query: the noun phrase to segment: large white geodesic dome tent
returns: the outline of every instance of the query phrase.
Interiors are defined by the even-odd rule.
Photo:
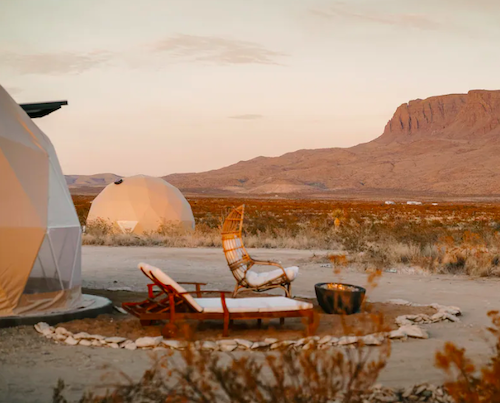
[[[0,85],[0,317],[62,311],[70,310],[78,307],[81,299],[81,227],[58,160],[53,145],[45,134],[37,127],[26,113]]]
[[[160,178],[143,175],[137,175],[130,177],[124,178],[108,185],[103,190],[93,201],[87,219],[87,225],[91,225],[101,220],[111,225],[118,231],[140,234],[150,232],[156,232],[162,226],[180,226],[186,230],[193,230],[195,225],[194,219],[191,207],[183,195],[177,188]]]

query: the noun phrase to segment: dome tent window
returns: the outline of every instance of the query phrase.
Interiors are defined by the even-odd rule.
[[[123,183],[123,178],[120,179],[115,181],[114,184],[118,185],[122,183]]]
[[[91,206],[87,220],[87,227],[95,222],[103,221],[111,226],[118,232],[141,234],[145,233],[156,232],[163,227],[178,226],[185,230],[193,230],[195,223],[191,207],[186,199],[177,188],[160,178],[143,175],[138,175],[125,178],[119,187],[112,183],[104,188],[102,192],[95,198]]]

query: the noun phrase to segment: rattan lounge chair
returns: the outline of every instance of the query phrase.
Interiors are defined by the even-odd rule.
[[[235,278],[237,283],[233,293],[234,298],[240,291],[245,289],[260,292],[269,290],[275,288],[280,288],[284,290],[287,297],[291,297],[291,283],[298,275],[299,268],[295,266],[284,268],[277,262],[256,260],[250,257],[243,243],[242,232],[245,205],[241,205],[230,213],[227,217],[222,228],[222,244],[225,256],[232,273]],[[279,267],[277,269],[261,273],[251,270],[254,265],[266,265]]]
[[[189,319],[202,320],[223,320],[224,324],[223,331],[223,337],[228,336],[230,321],[256,319],[260,325],[261,319],[280,318],[280,324],[283,324],[286,317],[303,317],[308,319],[307,331],[309,335],[313,330],[313,304],[284,297],[240,298],[226,298],[225,295],[232,292],[220,291],[202,291],[200,286],[204,283],[188,283],[197,285],[197,290],[193,292],[188,292],[178,283],[161,270],[142,262],[138,268],[154,283],[147,286],[149,298],[141,302],[125,302],[121,305],[126,311],[140,319],[142,325],[151,325],[153,321],[164,320],[168,321],[162,330],[162,334],[166,337],[174,335],[177,329],[176,322]],[[219,293],[219,298],[200,298],[203,293]],[[190,294],[196,294],[196,299]]]

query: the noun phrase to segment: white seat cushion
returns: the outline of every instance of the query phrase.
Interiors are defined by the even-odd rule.
[[[138,267],[144,271],[149,278],[152,275],[163,284],[168,285],[172,287],[179,293],[185,293],[186,291],[183,287],[176,282],[160,269],[145,263],[140,263]],[[186,302],[192,306],[192,308],[199,312],[203,312],[203,309],[195,300],[190,294],[185,294],[181,296]]]
[[[308,309],[313,309],[313,304],[284,297],[263,297],[261,298],[226,298],[226,304],[230,313],[271,312],[294,311]],[[204,313],[223,313],[221,298],[195,298],[195,300],[202,308]]]
[[[266,272],[258,273],[252,270],[248,270],[246,274],[246,278],[250,286],[254,287],[258,287],[273,281],[284,274],[282,269],[278,269],[270,271]],[[293,281],[297,276],[299,271],[299,267],[293,266],[284,269],[289,280],[289,281]]]

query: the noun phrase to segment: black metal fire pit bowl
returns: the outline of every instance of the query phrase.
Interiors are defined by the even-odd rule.
[[[319,304],[325,313],[330,314],[344,314],[348,315],[359,312],[365,296],[366,290],[362,287],[349,284],[337,283],[319,283],[315,285],[316,298]],[[343,287],[347,289],[341,289],[340,287]],[[327,288],[329,284],[331,288]],[[337,288],[336,286],[341,286]]]

